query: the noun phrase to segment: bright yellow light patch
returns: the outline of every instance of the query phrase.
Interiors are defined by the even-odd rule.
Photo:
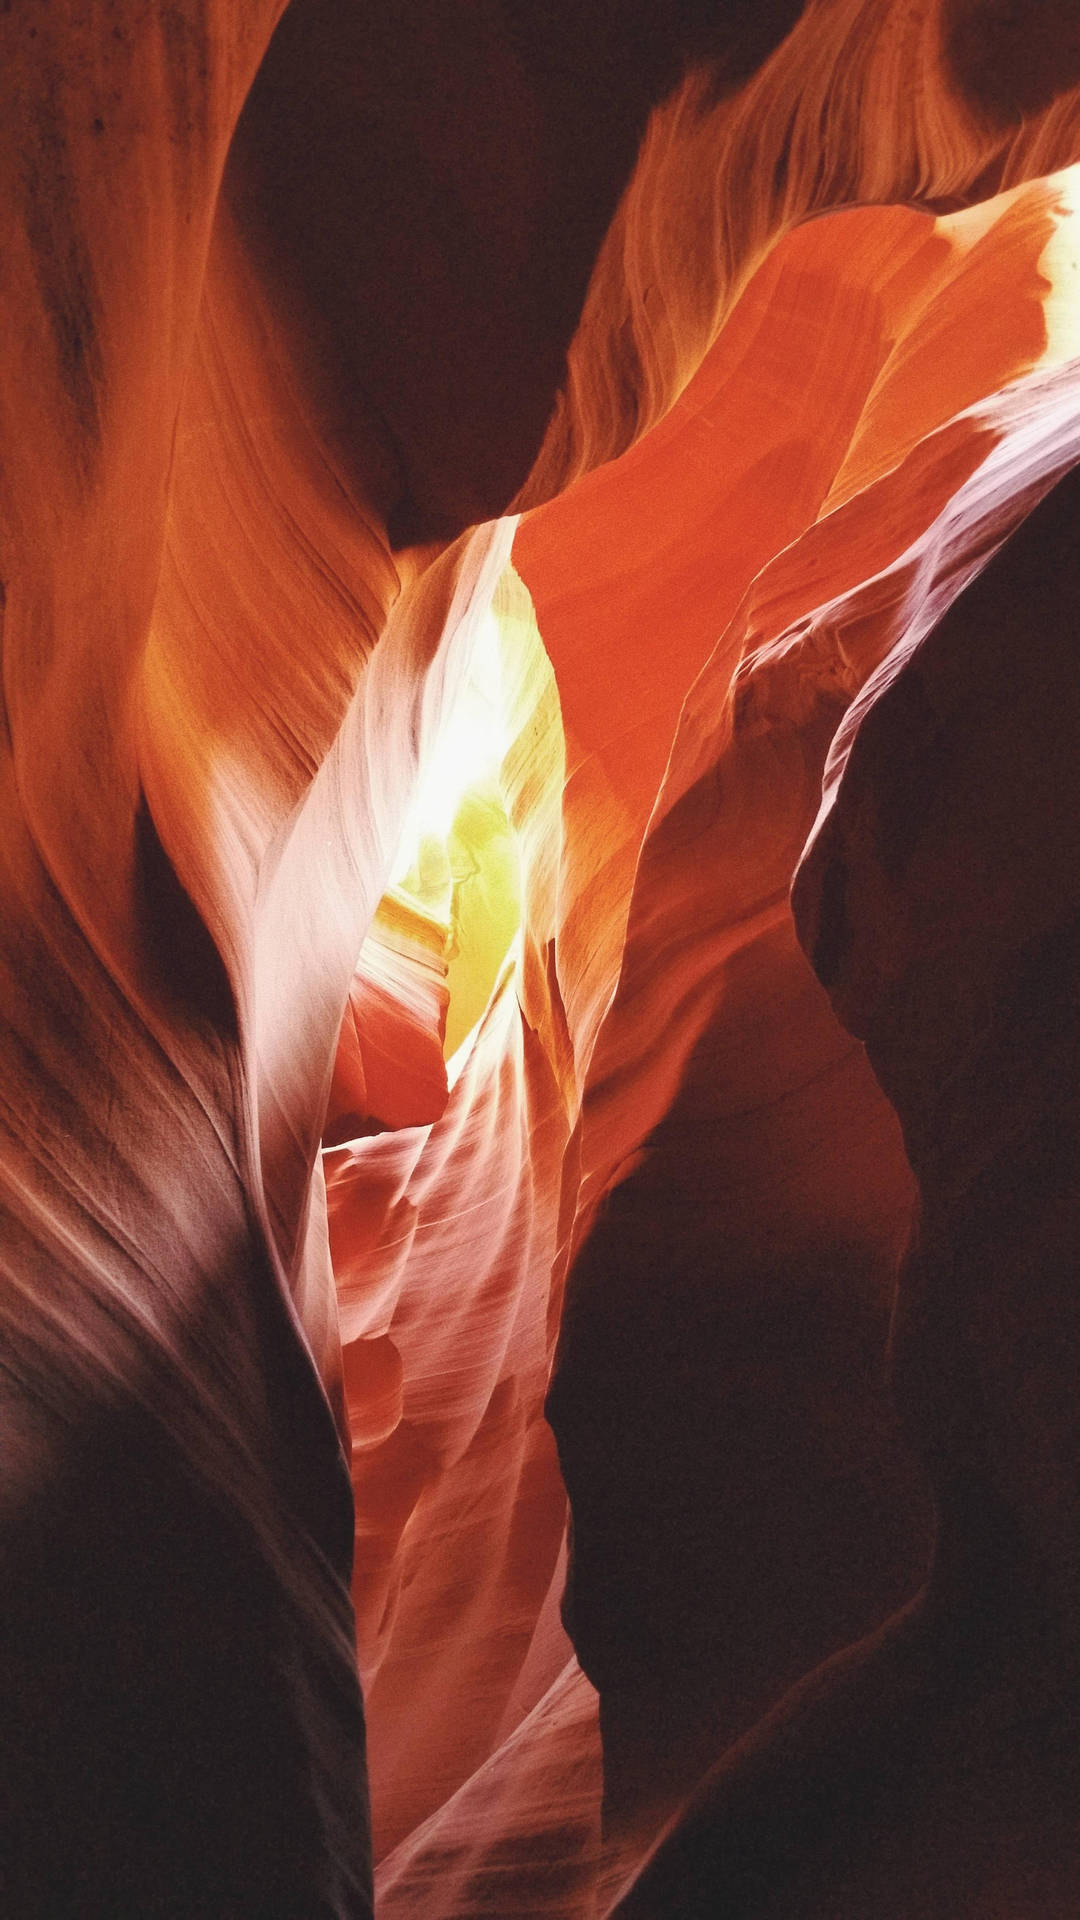
[[[471,789],[484,787],[496,780],[510,741],[504,706],[502,650],[498,622],[490,608],[478,625],[469,666],[458,695],[423,768],[391,878],[391,885],[405,885],[426,839],[446,843],[462,800]]]
[[[520,920],[520,882],[516,843],[502,797],[502,766],[512,738],[504,663],[504,638],[495,615],[490,609],[478,626],[469,664],[456,698],[425,764],[391,879],[391,892],[411,899],[424,913],[445,923],[449,998],[444,1053],[449,1059],[482,1015]]]
[[[1080,355],[1080,165],[1075,165],[1050,178],[1057,193],[1061,212],[1060,221],[1038,264],[1050,283],[1043,303],[1047,330],[1047,344],[1043,357],[1044,365],[1062,362]]]

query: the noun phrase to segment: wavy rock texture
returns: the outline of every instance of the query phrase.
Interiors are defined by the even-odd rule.
[[[372,1910],[362,1676],[381,1912],[426,1920],[627,1914],[1071,1916],[1080,1882],[1072,1809],[1076,1459],[1071,1404],[1074,632],[1071,467],[1080,455],[1075,213],[1080,52],[1070,11],[965,0],[623,8],[261,7],[107,1],[5,12],[3,558],[0,1272],[5,1444],[2,1843],[5,1907],[16,1915],[362,1915]],[[886,1381],[887,1327],[898,1289],[902,1435]]]
[[[875,1624],[919,1583],[929,1542],[925,1488],[894,1427],[882,1378],[886,1326],[915,1195],[893,1111],[798,953],[786,898],[791,875],[818,808],[825,754],[849,703],[897,636],[940,612],[1031,501],[1025,461],[1043,486],[1067,460],[1071,367],[1049,384],[1051,430],[1038,427],[1046,399],[1037,381],[981,411],[964,403],[1068,352],[1065,332],[1048,341],[1046,266],[1069,257],[1069,176],[942,221],[904,210],[844,214],[790,236],[760,273],[685,399],[637,451],[524,523],[515,542],[555,667],[567,740],[556,954],[572,987],[563,1003],[586,1091],[569,1170],[575,1216],[546,1222],[542,1274],[579,1241],[550,1403],[576,1523],[569,1620],[578,1653],[602,1694],[609,1826],[630,1846],[680,1798],[709,1759],[817,1660]],[[509,1899],[505,1831],[490,1857],[467,1830],[502,1771],[562,1751],[569,1780],[596,1736],[584,1717],[572,1744],[559,1687],[499,1758],[389,1857],[385,1897],[435,1913],[453,1861],[458,1911],[495,1912]],[[749,513],[756,546],[718,587],[702,533],[737,504]],[[583,1785],[581,1838],[556,1795],[551,1829],[581,1873],[597,1844]],[[706,497],[705,429],[726,452],[747,444],[748,475],[727,462],[712,469],[719,504]],[[572,944],[597,897],[608,906],[611,948]],[[673,745],[634,725],[655,656],[651,717],[658,730],[667,707]],[[392,1149],[362,1142],[335,1193],[344,1211],[362,1159]],[[847,391],[825,377],[853,332],[867,347],[841,361]],[[586,1910],[574,1879],[552,1911]],[[791,354],[793,315],[804,314],[807,339]],[[559,564],[568,550],[577,556],[571,592]],[[409,1242],[418,1281],[427,1257]],[[400,1218],[386,1232],[400,1258]]]
[[[1055,998],[1069,995],[1069,893],[1055,864],[1070,843],[1049,805],[1038,797],[1073,728],[1072,696],[1061,693],[1049,728],[1043,705],[1071,587],[1070,565],[1038,618],[1039,666],[1027,718],[1008,661],[1032,617],[1034,578],[1070,522],[1075,483],[1059,488],[944,620],[942,609],[1025,508],[1077,459],[1078,431],[1073,364],[1058,373],[1035,375],[968,418],[984,437],[985,456],[953,497],[931,545],[909,551],[903,622],[836,735],[826,780],[826,800],[796,891],[804,936],[846,1022],[869,1039],[868,1053],[897,1108],[920,1191],[919,1229],[900,1279],[899,1386],[936,1490],[941,1525],[931,1581],[916,1605],[802,1685],[722,1765],[619,1913],[906,1913],[1072,1911],[1078,1866],[1071,1813],[1072,1633],[1063,1620],[1072,1524],[1066,1518],[1070,1422],[1049,1379],[1068,1371],[1068,1309],[1059,1279],[1070,1206],[1059,1131],[1069,1112],[1057,1078],[1069,1031]],[[941,880],[887,954],[878,933],[913,846],[923,846]],[[953,734],[943,687],[972,687],[974,650],[983,658],[975,704],[990,707]],[[864,785],[869,740],[904,713],[903,737],[874,757],[874,801]],[[1056,1065],[1039,1069],[1033,1043],[1019,1068],[1020,1035],[1045,1031]],[[999,852],[1026,870],[1007,913]],[[950,824],[926,836],[937,786]],[[856,598],[842,613],[883,638]],[[909,944],[921,916],[926,955],[917,998],[919,941]],[[1030,753],[1041,769],[1014,784]],[[981,874],[997,904],[976,895]]]

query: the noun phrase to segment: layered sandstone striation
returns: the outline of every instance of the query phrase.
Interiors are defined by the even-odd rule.
[[[66,3],[5,11],[0,544],[3,608],[0,756],[0,1320],[3,1372],[0,1886],[17,1916],[365,1916],[421,1920],[739,1915],[810,1920],[1071,1920],[1080,1898],[1075,1820],[1075,1065],[1076,465],[1080,457],[1080,49],[1071,6],[966,0],[592,6]]]

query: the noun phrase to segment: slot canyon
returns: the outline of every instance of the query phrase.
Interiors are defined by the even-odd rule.
[[[0,1916],[23,1920],[1079,1920],[1080,1831],[1080,5],[1043,0],[1,0],[0,179]]]

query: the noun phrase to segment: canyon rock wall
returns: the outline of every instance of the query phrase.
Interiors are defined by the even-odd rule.
[[[1074,484],[1080,449],[1080,50],[1071,8],[945,0],[601,7],[148,4],[23,5],[0,16],[6,86],[0,524],[3,623],[0,1252],[4,1443],[0,1887],[13,1915],[366,1915],[438,1920],[635,1913],[1067,1918],[1080,1888],[1072,1807],[1073,1519]]]

